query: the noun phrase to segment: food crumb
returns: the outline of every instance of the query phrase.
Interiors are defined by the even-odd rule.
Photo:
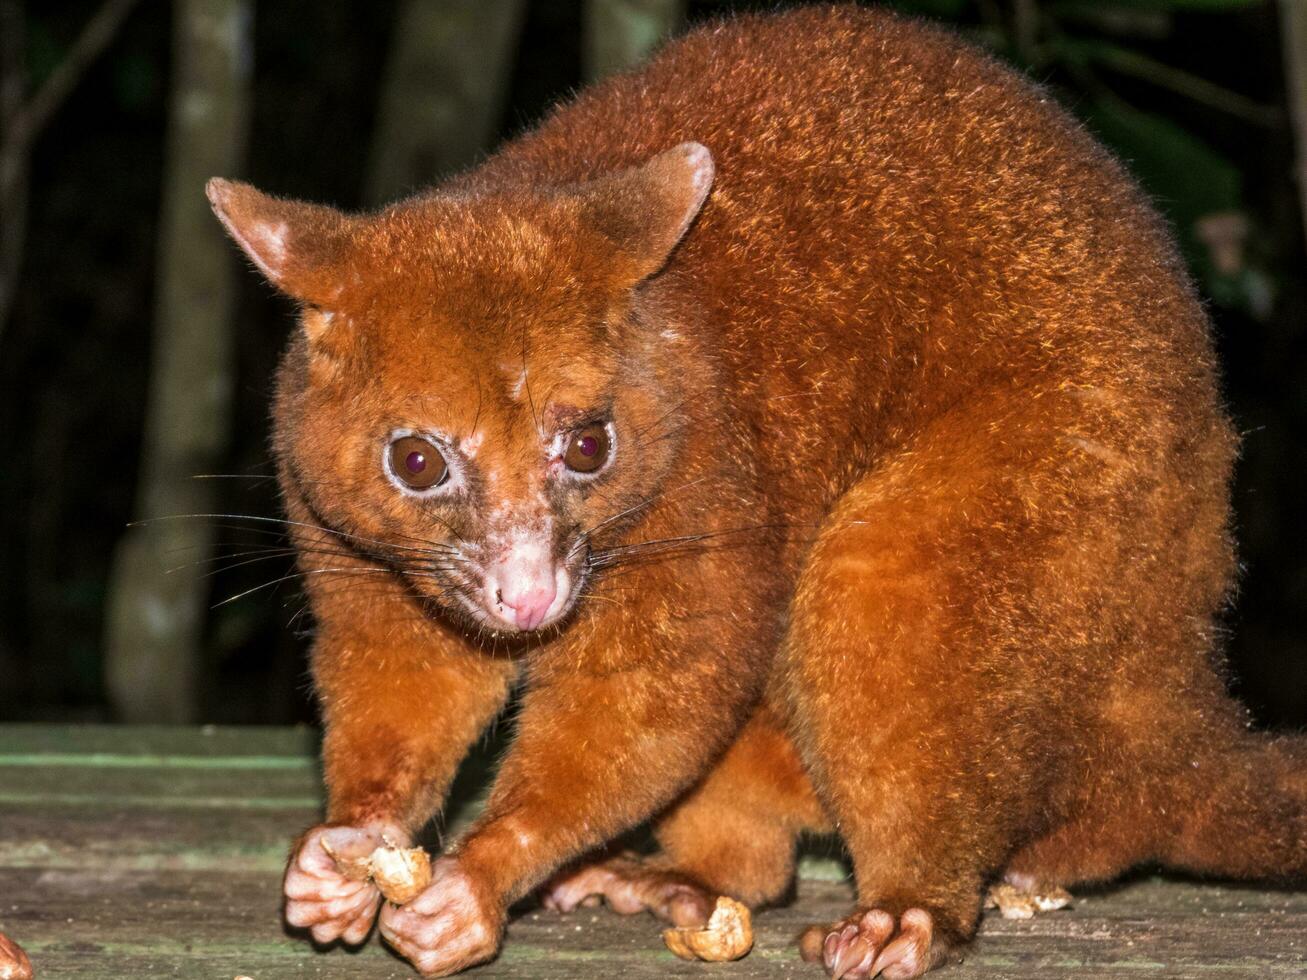
[[[753,936],[749,909],[739,901],[723,896],[717,899],[716,906],[706,927],[702,929],[686,928],[667,929],[663,933],[664,942],[669,950],[682,959],[721,962],[740,959],[750,951],[753,945]]]

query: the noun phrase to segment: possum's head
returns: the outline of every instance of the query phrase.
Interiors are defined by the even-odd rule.
[[[567,617],[584,585],[591,532],[651,496],[669,469],[675,444],[659,430],[677,398],[675,369],[665,349],[675,336],[641,300],[643,285],[661,271],[708,196],[714,169],[707,149],[692,143],[675,147],[635,169],[552,191],[515,189],[422,196],[365,217],[270,197],[246,185],[214,179],[208,197],[229,233],[272,284],[301,303],[300,328],[283,365],[275,415],[283,485],[337,541],[402,578],[426,601],[495,632],[526,632],[545,628]]]

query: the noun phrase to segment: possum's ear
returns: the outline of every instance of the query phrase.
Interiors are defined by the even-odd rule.
[[[641,166],[597,179],[580,189],[585,217],[606,236],[614,241],[621,255],[632,263],[633,280],[642,280],[662,269],[674,248],[698,215],[711,189],[715,171],[712,156],[707,148],[697,142],[685,142],[656,156]]]
[[[341,268],[356,220],[328,207],[271,197],[244,183],[213,178],[206,184],[206,194],[214,212],[234,240],[271,283],[292,297],[313,305],[330,305],[341,293]]]

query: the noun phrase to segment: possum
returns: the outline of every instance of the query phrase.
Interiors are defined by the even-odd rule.
[[[588,88],[473,169],[373,213],[346,213],[214,178],[207,192],[217,216],[260,273],[299,304],[299,322],[280,368],[273,412],[280,487],[316,623],[311,668],[323,715],[327,818],[298,842],[284,880],[286,919],[322,942],[361,943],[379,916],[381,936],[426,976],[445,976],[497,955],[509,907],[534,893],[562,911],[600,895],[620,909],[648,908],[682,928],[703,927],[719,894],[756,908],[786,896],[801,831],[838,832],[851,858],[857,899],[847,918],[809,930],[800,951],[836,978],[918,977],[974,936],[987,889],[1000,880],[1034,897],[1151,862],[1202,874],[1298,880],[1307,872],[1307,742],[1257,733],[1226,688],[1218,625],[1236,572],[1228,489],[1238,443],[1221,397],[1209,322],[1165,224],[1119,163],[1039,88],[942,29],[851,5],[741,17],[688,33],[641,67]],[[404,844],[439,810],[458,764],[514,690],[521,693],[513,734],[482,815],[434,860],[430,885],[405,906],[385,905],[372,883],[347,879],[324,848],[362,858],[384,839]],[[643,860],[606,861],[604,845],[650,821],[660,849]]]

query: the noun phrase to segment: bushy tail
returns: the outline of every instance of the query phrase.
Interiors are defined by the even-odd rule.
[[[1184,777],[1185,791],[1175,795],[1186,811],[1178,815],[1179,831],[1166,847],[1164,862],[1178,868],[1211,875],[1307,882],[1307,736],[1270,737],[1247,734],[1235,744],[1200,756]]]

